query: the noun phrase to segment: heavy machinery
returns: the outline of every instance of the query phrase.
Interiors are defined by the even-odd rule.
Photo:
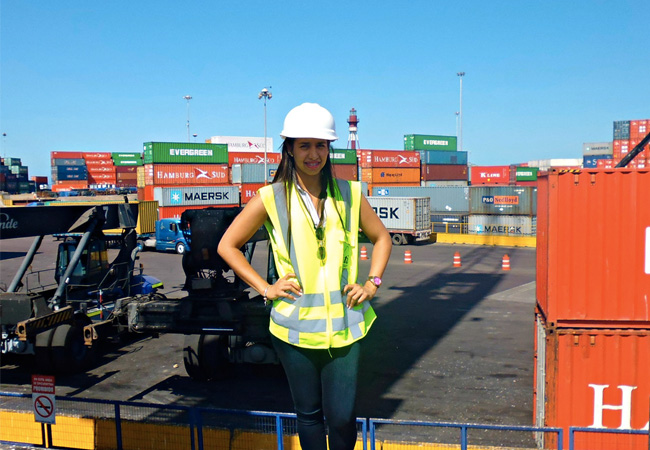
[[[181,217],[180,227],[188,241],[189,249],[183,256],[183,269],[186,276],[185,289],[189,295],[178,299],[156,298],[152,296],[149,301],[132,302],[129,306],[129,327],[132,331],[148,333],[177,333],[186,335],[183,358],[186,370],[192,378],[203,380],[217,379],[227,376],[232,365],[242,363],[271,364],[279,362],[271,344],[269,331],[270,309],[259,295],[250,296],[247,287],[230,269],[217,253],[217,246],[225,231],[241,208],[212,208],[185,211]],[[267,239],[266,232],[261,228],[242,249],[246,257],[251,260],[257,242]],[[270,254],[267,262],[269,283],[275,281],[276,277],[272,258]]]
[[[0,239],[36,236],[6,292],[0,294],[0,305],[2,333],[0,348],[3,354],[35,355],[38,370],[54,372],[77,372],[87,367],[93,361],[94,349],[84,344],[84,333],[91,332],[99,323],[126,324],[125,310],[128,304],[152,293],[161,282],[142,274],[133,274],[138,251],[136,230],[137,205],[125,203],[93,206],[81,205],[0,208]],[[59,245],[53,276],[28,271],[45,236],[62,233],[69,234]],[[119,249],[117,256],[109,263],[107,240],[102,229],[123,229],[118,241]],[[35,288],[26,283],[26,275],[39,279]]]

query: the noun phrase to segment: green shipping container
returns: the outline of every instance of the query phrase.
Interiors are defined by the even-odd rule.
[[[457,151],[457,136],[426,135],[422,135],[413,134],[404,136],[404,150],[434,150],[453,151]]]
[[[332,164],[357,164],[357,157],[356,150],[344,149],[332,149],[330,153],[330,157]]]
[[[194,143],[168,142],[148,142],[144,144],[144,164],[160,163],[199,164],[197,163],[218,164],[228,164],[228,151],[227,144]]]
[[[113,162],[114,166],[140,166],[144,165],[144,163],[143,159],[139,156],[132,158],[127,158],[113,159]]]
[[[131,153],[113,152],[111,155],[114,160],[117,159],[127,159],[138,158],[142,158],[142,153]]]
[[[536,167],[516,167],[516,181],[536,181],[537,179],[539,169]]]

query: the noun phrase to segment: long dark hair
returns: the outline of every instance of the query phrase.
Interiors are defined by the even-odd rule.
[[[290,219],[291,215],[291,203],[289,193],[296,181],[296,170],[294,158],[292,156],[294,146],[296,138],[285,138],[282,145],[282,155],[280,163],[273,179],[271,183],[283,183],[285,186],[285,197],[287,206],[288,218]],[[330,157],[331,147],[331,142],[327,141],[329,149],[327,159],[321,173],[321,191],[319,194],[318,213],[322,218],[324,204],[328,191],[333,198],[337,197],[338,186],[334,177],[332,165]],[[291,221],[289,220],[287,242],[290,255],[291,235]],[[334,205],[344,230],[345,230],[341,214],[335,201]]]

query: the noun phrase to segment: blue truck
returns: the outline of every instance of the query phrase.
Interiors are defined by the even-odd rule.
[[[159,251],[173,251],[179,254],[184,254],[189,248],[188,243],[180,228],[180,219],[167,218],[169,219],[160,219],[155,222],[155,232],[143,239],[144,248],[150,248]]]

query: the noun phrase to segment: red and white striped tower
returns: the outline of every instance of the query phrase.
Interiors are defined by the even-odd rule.
[[[358,123],[357,114],[355,108],[350,109],[350,115],[348,119],[349,129],[348,148],[351,149],[356,150],[360,149],[358,137],[357,132],[358,128],[357,127]]]

